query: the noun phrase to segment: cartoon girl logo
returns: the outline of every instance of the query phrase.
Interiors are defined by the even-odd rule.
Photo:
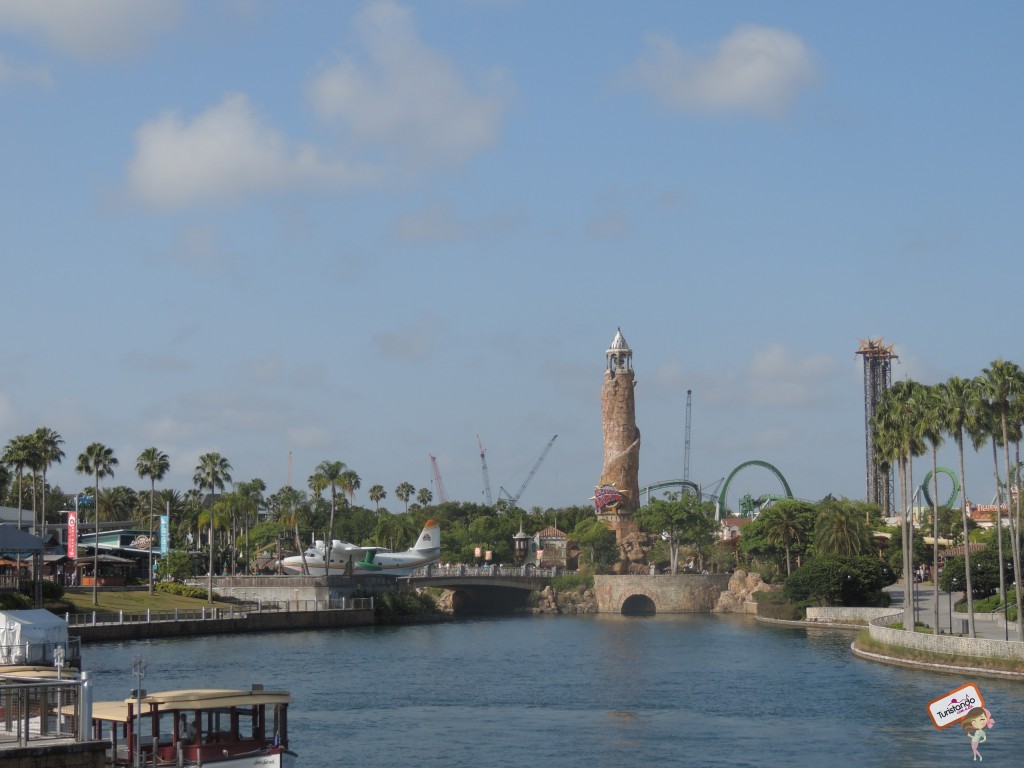
[[[971,740],[971,745],[974,761],[982,761],[983,758],[979,750],[979,745],[987,740],[985,729],[991,729],[994,725],[994,721],[988,709],[983,707],[973,707],[961,721],[962,728]]]

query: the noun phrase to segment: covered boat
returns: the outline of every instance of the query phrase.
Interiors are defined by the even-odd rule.
[[[296,754],[288,749],[287,710],[291,698],[289,692],[264,690],[255,684],[251,690],[197,689],[150,693],[123,701],[95,702],[92,707],[93,738],[110,742],[109,764],[116,766],[134,765],[137,751],[140,765],[214,765],[218,768],[288,768],[294,766]]]

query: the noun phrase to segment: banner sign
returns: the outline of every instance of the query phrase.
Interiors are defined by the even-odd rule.
[[[78,528],[77,511],[69,511],[67,519],[67,554],[70,559],[77,559]]]
[[[160,522],[159,532],[160,538],[160,555],[167,555],[169,552],[169,515],[160,515]]]

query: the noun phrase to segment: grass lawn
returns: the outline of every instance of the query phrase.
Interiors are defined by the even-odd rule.
[[[67,590],[63,599],[73,604],[75,612],[87,613],[95,610],[102,612],[143,612],[148,608],[155,610],[172,610],[176,608],[197,610],[210,605],[206,600],[183,597],[159,592],[155,592],[151,597],[146,589],[128,591],[116,589],[98,590],[98,605],[93,605],[92,591],[88,587],[80,590]],[[212,605],[227,607],[227,603],[216,601]]]
[[[969,666],[981,668],[1024,673],[1024,662],[1009,659],[989,657],[974,657],[958,655],[935,653],[880,643],[872,639],[867,630],[862,630],[855,641],[858,648],[912,661],[917,661],[956,666]]]

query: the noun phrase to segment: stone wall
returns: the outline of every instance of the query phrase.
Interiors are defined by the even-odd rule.
[[[968,657],[995,658],[1005,658],[1024,661],[1024,643],[1007,641],[913,632],[890,628],[886,624],[901,622],[903,617],[903,611],[894,612],[890,607],[886,616],[870,620],[868,625],[871,638],[878,642],[932,653],[949,654]]]
[[[658,613],[711,612],[717,604],[719,596],[728,586],[729,574],[700,575],[696,574],[677,574],[672,575],[638,576],[595,576],[594,595],[599,613],[621,613],[623,605],[629,597],[644,596],[650,600]]]
[[[893,609],[889,607],[880,608],[858,607],[806,607],[806,620],[812,622],[843,623],[866,623],[873,619],[893,615]]]

